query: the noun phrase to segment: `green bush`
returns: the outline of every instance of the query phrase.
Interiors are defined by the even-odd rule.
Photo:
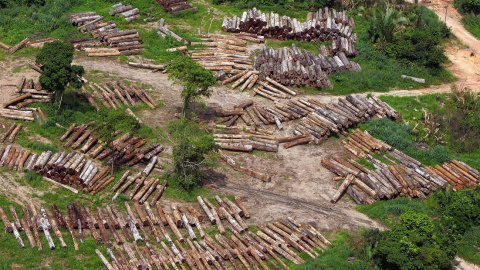
[[[409,211],[402,214],[399,222],[395,223],[391,230],[386,231],[382,233],[383,238],[379,241],[374,253],[374,257],[378,265],[383,269],[447,269],[451,264],[450,260],[454,257],[449,257],[443,248],[436,240],[437,236],[445,232],[437,230],[434,220],[425,214],[417,213],[413,211]]]
[[[465,14],[472,12],[475,14],[479,14],[480,12],[480,1],[478,0],[455,0],[454,3],[454,7],[462,13],[466,13]]]
[[[476,16],[471,15],[467,15],[462,18],[462,22],[466,30],[467,30],[476,37],[479,38],[480,38],[480,18],[477,14]]]

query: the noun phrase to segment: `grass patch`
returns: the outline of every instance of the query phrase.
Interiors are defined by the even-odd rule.
[[[449,159],[449,152],[443,147],[438,145],[433,147],[430,149],[419,149],[413,144],[414,138],[411,127],[407,125],[403,125],[397,122],[392,121],[389,119],[383,118],[385,119],[377,119],[369,121],[358,126],[362,130],[367,130],[373,136],[381,140],[423,163],[423,164],[432,166],[436,164],[442,164]],[[388,164],[392,164],[379,155],[374,156]]]
[[[462,240],[458,242],[458,251],[457,255],[465,260],[480,266],[480,253],[477,248],[480,247],[480,226],[476,226],[469,229],[464,235]]]
[[[463,17],[461,21],[463,24],[466,30],[470,32],[473,35],[478,38],[480,38],[480,18],[477,14],[477,16],[473,15],[467,15]]]
[[[424,113],[425,110],[433,115],[433,117],[441,118],[448,113],[445,104],[451,101],[451,94],[431,94],[415,97],[407,97],[381,96],[380,99],[386,102],[401,114],[401,120],[405,126],[404,129],[411,130],[409,136],[412,140],[423,143],[432,149],[436,144],[435,140],[426,136]],[[452,143],[458,138],[455,138],[446,133],[448,127],[441,126],[439,130],[440,130],[441,135],[444,135],[443,140],[447,142],[447,145],[441,146],[448,150],[448,157],[463,161],[480,171],[480,149],[474,147],[470,152],[461,151]],[[416,129],[413,129],[417,123],[419,124]]]
[[[392,226],[394,222],[398,221],[398,217],[402,214],[410,210],[413,210],[418,213],[433,214],[432,208],[427,204],[419,200],[415,199],[409,199],[405,197],[399,197],[392,200],[381,201],[375,202],[369,205],[359,205],[355,208],[359,211],[366,214],[369,217],[373,219],[379,220],[383,223],[388,226]]]
[[[364,257],[350,247],[358,240],[358,236],[352,235],[345,231],[342,231],[337,234],[333,240],[331,240],[332,245],[325,249],[317,258],[313,259],[309,257],[307,258],[305,263],[300,265],[292,265],[291,269],[305,270],[318,269],[329,269],[333,270],[342,269],[350,269],[354,270],[365,269],[376,269],[365,261],[360,258]],[[351,264],[348,260],[349,257],[356,257],[356,261]]]

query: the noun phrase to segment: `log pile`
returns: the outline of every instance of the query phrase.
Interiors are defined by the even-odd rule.
[[[99,41],[95,41],[87,38],[78,38],[66,41],[74,44],[75,48],[86,51],[88,56],[109,56],[138,54],[143,49],[142,40],[139,36],[138,32],[134,29],[130,30],[121,30],[116,28],[116,24],[112,21],[104,22],[103,17],[94,12],[81,12],[67,15],[71,23],[78,26],[78,30],[85,32],[89,32]],[[110,49],[104,48],[89,48],[99,46],[102,45],[106,45],[110,47]],[[138,11],[138,9],[132,9],[124,13],[135,13],[134,10]],[[136,14],[127,18],[133,18],[139,14]]]
[[[346,15],[346,11],[338,12],[327,7],[324,10],[320,9],[315,13],[309,12],[306,22],[301,22],[295,18],[293,19],[287,16],[281,16],[275,12],[268,13],[264,13],[254,8],[244,11],[241,17],[234,16],[230,18],[225,17],[221,27],[223,31],[238,33],[241,32],[252,33],[277,39],[282,40],[292,39],[302,41],[311,41],[320,42],[329,41],[335,38],[352,39],[352,44],[357,41],[356,33],[352,33],[355,26],[354,19]]]
[[[165,11],[173,14],[177,14],[184,11],[191,10],[198,12],[198,8],[195,7],[187,1],[185,0],[157,0],[157,3],[161,6],[162,6]]]
[[[305,261],[298,255],[303,252],[314,258],[331,243],[313,226],[301,223],[291,218],[279,219],[263,225],[258,223],[259,230],[255,233],[250,231],[244,219],[251,217],[249,211],[237,196],[234,201],[216,196],[211,201],[201,197],[197,197],[200,206],[171,204],[167,207],[146,203],[142,206],[136,203],[130,204],[125,202],[126,213],[120,213],[116,206],[111,205],[93,210],[86,206],[81,206],[76,202],[68,204],[67,209],[63,212],[55,205],[51,205],[51,211],[42,205],[39,210],[30,202],[27,206],[22,205],[23,214],[19,220],[15,207],[9,207],[13,223],[0,206],[0,215],[6,231],[14,234],[21,248],[26,247],[18,231],[25,231],[30,247],[42,250],[42,242],[39,232],[43,232],[49,244],[49,249],[55,249],[58,242],[64,248],[68,248],[59,229],[68,229],[75,251],[79,249],[86,239],[94,239],[97,245],[106,247],[106,257],[97,248],[96,252],[108,269],[152,269],[156,267],[160,269],[199,269],[210,269],[212,263],[217,269],[244,268],[248,269],[261,267],[268,270],[267,262],[277,268],[289,269],[283,259],[299,265]],[[214,236],[208,236],[203,228],[209,223],[218,227],[219,233]],[[145,242],[146,246],[142,247],[137,242]],[[53,236],[58,237],[58,241],[54,241]]]
[[[269,134],[250,128],[244,130],[238,127],[228,128],[223,129],[214,129],[214,139],[216,144],[220,146],[220,148],[227,150],[238,151],[251,152],[254,150],[260,150],[270,152],[278,152],[279,143],[273,135]]]
[[[225,149],[249,152],[258,148],[251,147],[251,134],[259,133],[254,127],[275,124],[279,130],[283,129],[282,123],[301,118],[298,124],[294,126],[294,136],[285,138],[275,138],[271,135],[259,134],[268,140],[276,140],[275,146],[279,143],[285,143],[284,148],[288,148],[300,144],[307,143],[312,141],[319,144],[332,135],[347,134],[346,129],[360,123],[365,122],[374,117],[381,118],[388,117],[395,120],[399,117],[398,113],[386,103],[374,96],[367,98],[358,95],[356,96],[349,95],[345,98],[340,98],[338,102],[325,104],[313,98],[309,99],[287,99],[286,93],[264,92],[256,91],[256,93],[274,101],[274,106],[255,106],[253,100],[247,100],[235,106],[231,109],[220,109],[216,110],[217,123],[227,123],[222,129],[216,130],[217,133],[225,133],[231,135],[215,135],[220,146]],[[234,126],[240,119],[246,126],[239,125]],[[222,144],[228,142],[234,144]],[[276,82],[270,79],[274,83]]]
[[[119,15],[124,17],[127,22],[131,22],[136,19],[140,18],[139,9],[137,8],[133,9],[132,6],[126,6],[121,3],[120,3],[113,5],[112,9],[110,9],[109,14],[110,16]]]
[[[427,166],[423,167],[420,162],[370,135],[367,131],[363,132],[357,129],[353,131],[344,145],[354,158],[364,158],[373,166],[374,170],[368,169],[351,158],[345,159],[335,156],[321,161],[323,166],[345,180],[331,201],[335,203],[345,190],[357,204],[367,204],[377,200],[394,198],[400,196],[411,198],[415,197],[424,199],[435,190],[445,188],[449,185],[453,186],[454,191],[464,188],[477,186],[480,180],[480,173],[463,162],[451,160],[441,166],[437,165],[433,167]],[[374,153],[383,155],[382,160],[375,158]]]
[[[249,55],[246,51],[246,41],[240,38],[232,36],[215,34],[201,35],[202,42],[192,42],[192,45],[202,45],[207,47],[192,53],[191,57],[201,64],[206,69],[214,71],[218,80],[223,81],[226,75],[237,75],[246,71],[253,71],[253,66]]]
[[[337,103],[325,104],[313,98],[306,100],[300,99],[297,101],[290,101],[289,104],[295,113],[304,116],[294,130],[294,135],[305,135],[313,137],[314,141],[317,143],[321,142],[329,136],[340,134],[346,135],[346,129],[360,123],[365,122],[372,118],[383,118],[387,117],[395,120],[399,117],[399,113],[386,103],[374,96],[368,98],[358,95],[347,95],[346,98],[339,98]]]
[[[32,103],[45,103],[50,101],[51,97],[54,93],[43,89],[39,81],[34,82],[33,79],[27,79],[23,76],[18,84],[12,85],[16,87],[15,92],[20,95],[4,103],[3,106],[5,108],[15,110],[21,110],[25,108]]]
[[[124,109],[124,106],[132,106],[136,107],[138,103],[145,103],[149,108],[154,109],[157,107],[155,101],[143,86],[139,86],[135,84],[128,85],[123,81],[119,80],[117,81],[108,82],[105,84],[101,84],[93,83],[86,85],[82,88],[82,92],[78,92],[77,94],[86,100],[99,111],[100,109],[95,100],[97,100],[107,109]]]
[[[68,186],[72,186],[86,192],[97,193],[114,179],[108,179],[106,174],[108,167],[104,169],[96,165],[83,154],[75,152],[69,153],[63,152],[53,153],[50,151],[43,152],[40,154],[33,153],[29,150],[16,147],[12,145],[8,145],[5,147],[0,148],[1,157],[0,162],[0,167],[6,167],[10,170],[21,171],[34,171],[39,175],[43,176],[45,181],[60,183],[62,187],[70,190],[75,193],[79,191]],[[15,136],[22,125],[18,124],[8,137],[9,142],[13,142]],[[5,138],[9,131],[1,136]]]
[[[332,57],[326,57],[321,54],[317,55],[309,52],[304,49],[300,50],[294,43],[291,49],[285,48],[275,49],[268,47],[264,47],[261,54],[256,57],[254,65],[255,69],[259,72],[258,79],[264,81],[268,76],[277,82],[289,86],[309,86],[325,88],[333,87],[326,75],[345,70],[358,71],[362,70],[358,63],[348,60],[345,53],[343,51]]]
[[[152,160],[156,160],[156,156],[164,150],[163,146],[159,144],[150,145],[142,148],[146,143],[146,140],[139,137],[132,137],[128,132],[119,136],[108,145],[100,141],[92,128],[89,128],[88,124],[78,125],[72,124],[66,132],[60,139],[60,141],[66,141],[64,147],[69,147],[73,150],[80,149],[80,156],[87,156],[93,159],[105,161],[109,165],[113,164],[118,165],[122,165],[133,166],[140,162],[147,163],[146,175],[148,176],[156,163]]]

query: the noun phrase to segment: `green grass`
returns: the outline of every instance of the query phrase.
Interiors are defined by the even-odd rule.
[[[433,94],[423,95],[416,97],[380,96],[380,99],[386,102],[401,114],[401,121],[411,129],[418,123],[420,124],[413,133],[411,133],[410,137],[420,142],[424,142],[430,147],[434,147],[436,142],[428,137],[426,140],[422,139],[426,134],[423,128],[424,124],[423,120],[424,114],[422,111],[423,108],[434,115],[440,115],[444,113],[443,111],[444,105],[449,99],[449,94]],[[449,143],[442,146],[447,149],[449,153],[449,157],[466,162],[468,164],[480,171],[480,149],[474,149],[470,153],[466,152],[460,152],[453,146]],[[447,133],[444,137],[445,141],[450,142],[457,139],[455,138],[450,138]],[[445,131],[440,130],[443,134]]]
[[[355,208],[359,211],[366,214],[370,218],[374,219],[379,220],[384,224],[388,226],[392,226],[394,222],[398,221],[398,217],[405,212],[410,210],[414,210],[415,212],[427,214],[431,215],[435,211],[427,204],[417,199],[409,199],[405,197],[399,197],[393,200],[379,201],[372,204],[366,205],[359,205]]]
[[[480,265],[480,253],[478,249],[480,246],[480,226],[476,226],[471,228],[464,234],[463,239],[458,242],[458,256],[468,261],[477,265]]]
[[[463,24],[466,30],[470,32],[473,35],[478,38],[480,38],[480,17],[478,16],[467,15],[463,17],[461,21]]]
[[[350,234],[346,231],[342,231],[337,234],[333,240],[331,240],[332,245],[322,252],[318,257],[314,259],[307,257],[305,263],[300,265],[292,265],[290,269],[309,270],[325,270],[350,269],[354,270],[365,269],[376,269],[368,263],[360,259],[361,255],[350,247],[355,244],[355,242],[359,240],[357,236]],[[356,261],[352,263],[347,262],[349,257],[356,257]]]

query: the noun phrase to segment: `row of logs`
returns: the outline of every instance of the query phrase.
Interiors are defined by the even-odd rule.
[[[326,57],[321,54],[316,55],[309,52],[304,49],[300,50],[294,43],[291,48],[283,48],[275,49],[268,47],[264,47],[260,55],[256,56],[254,62],[254,67],[259,73],[259,79],[264,80],[269,77],[284,85],[291,86],[298,86],[331,87],[333,86],[326,75],[345,70],[360,71],[361,67],[358,63],[348,60],[346,55],[343,51],[332,57]]]
[[[81,12],[67,15],[71,23],[78,26],[78,30],[92,33],[92,34],[99,42],[84,38],[78,38],[66,41],[72,43],[73,43],[76,48],[86,51],[88,56],[109,56],[138,54],[143,49],[142,40],[139,36],[138,32],[134,29],[130,30],[121,30],[116,28],[116,24],[112,21],[104,22],[103,17],[94,12]],[[99,46],[101,45],[108,45],[111,49],[103,48],[89,48]],[[131,12],[135,11],[138,12],[138,9],[133,9],[125,12]],[[138,13],[132,17],[133,18],[138,15]]]
[[[253,88],[253,95],[259,95],[265,98],[269,99],[273,101],[277,101],[280,99],[288,99],[292,97],[297,95],[297,93],[289,88],[274,80],[269,77],[264,77],[260,80],[260,73],[257,71],[250,71],[246,70],[242,72],[225,79],[219,82],[220,85],[224,85],[233,82],[230,88],[232,89],[239,87],[240,91],[249,90]]]
[[[373,117],[382,118],[389,118],[396,120],[400,114],[386,103],[373,96],[367,98],[359,95],[355,96],[347,94],[346,98],[339,98],[337,103],[333,103],[325,104],[313,98],[308,100],[309,101],[300,99],[290,106],[296,105],[295,108],[296,113],[305,117],[297,125],[294,130],[294,135],[307,135],[312,137],[316,143],[321,142],[329,136],[335,134],[347,134],[346,129],[360,123],[365,122]]]
[[[121,3],[120,3],[113,5],[109,12],[109,16],[113,16],[116,14],[123,16],[127,22],[130,22],[140,17],[139,10],[138,8],[133,9],[132,6],[126,6]]]
[[[162,6],[164,10],[168,12],[173,14],[177,14],[184,11],[191,10],[198,12],[198,8],[189,3],[188,1],[184,0],[157,0],[157,3],[161,6]]]
[[[355,25],[353,18],[349,18],[345,11],[337,12],[326,7],[323,13],[321,9],[314,14],[310,12],[306,22],[301,22],[295,18],[291,18],[287,16],[281,16],[273,11],[269,13],[263,13],[255,8],[250,9],[244,12],[240,18],[235,15],[231,18],[225,17],[221,27],[223,31],[238,33],[240,32],[253,33],[282,40],[291,39],[302,41],[318,41],[322,42],[331,40],[338,37],[343,37],[347,39],[352,39],[353,43],[357,41],[356,33],[352,32]]]
[[[22,206],[23,217],[19,217],[14,207],[10,207],[12,223],[0,206],[0,215],[6,231],[14,234],[21,248],[26,247],[19,232],[24,231],[32,248],[43,249],[39,232],[43,232],[49,244],[50,249],[56,249],[50,230],[57,236],[63,248],[68,248],[59,229],[68,229],[73,241],[74,250],[79,250],[79,245],[89,237],[93,238],[97,245],[106,245],[109,261],[97,250],[98,254],[108,269],[136,269],[142,267],[149,269],[156,267],[168,269],[179,266],[195,269],[212,264],[218,269],[226,269],[228,260],[236,270],[242,265],[249,269],[260,264],[265,270],[267,261],[277,269],[281,267],[288,269],[283,260],[285,259],[295,264],[300,264],[305,261],[298,254],[304,252],[313,258],[319,255],[317,251],[323,251],[330,243],[319,231],[310,225],[303,225],[291,218],[281,219],[263,225],[258,224],[259,230],[255,233],[250,232],[242,217],[249,218],[250,214],[238,197],[233,201],[215,196],[216,206],[209,200],[199,197],[197,198],[202,210],[197,210],[193,205],[183,206],[170,204],[171,213],[166,213],[158,203],[154,206],[146,202],[143,207],[134,201],[133,207],[125,201],[126,214],[122,214],[115,206],[111,205],[93,210],[86,206],[80,206],[77,202],[69,203],[64,216],[56,205],[52,205],[51,212],[41,205],[39,214],[31,202],[28,207]],[[218,227],[219,233],[212,237],[206,234],[202,224],[207,222]],[[136,242],[146,242],[146,247],[140,248]],[[190,249],[184,249],[183,242],[187,243]],[[115,254],[111,249],[114,245],[118,249]],[[223,226],[222,219],[227,223]],[[197,229],[198,235],[193,229]]]
[[[345,190],[357,204],[366,204],[377,200],[394,198],[400,196],[411,198],[415,197],[424,199],[434,191],[440,188],[445,188],[449,185],[453,186],[454,191],[463,188],[477,186],[480,180],[480,174],[474,169],[462,162],[452,160],[440,166],[430,167],[422,167],[421,163],[414,159],[372,136],[367,132],[362,132],[357,129],[352,132],[344,146],[357,158],[364,158],[375,168],[371,171],[353,159],[343,159],[337,156],[320,161],[323,166],[340,177],[345,179],[331,201],[336,202]],[[385,153],[382,157],[383,161],[372,156],[373,153]]]
[[[101,109],[95,101],[96,98],[106,109],[120,109],[125,106],[132,106],[136,107],[139,102],[145,103],[150,108],[154,110],[157,106],[152,96],[147,92],[143,86],[139,86],[135,84],[127,85],[123,80],[117,80],[119,81],[108,82],[104,85],[93,83],[86,85],[82,88],[82,92],[77,92],[78,95],[84,98],[98,111]],[[128,112],[129,115],[134,113]]]

